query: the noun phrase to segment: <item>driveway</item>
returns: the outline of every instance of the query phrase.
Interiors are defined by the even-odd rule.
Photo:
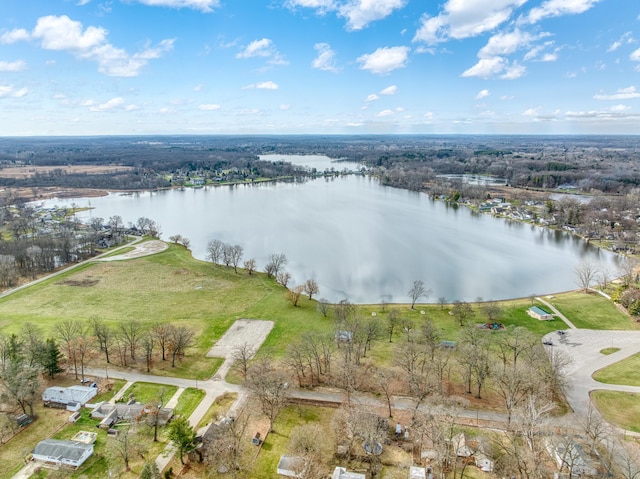
[[[566,355],[570,360],[570,364],[564,369],[569,383],[565,391],[568,402],[574,411],[578,413],[584,413],[588,412],[590,401],[589,392],[593,390],[602,389],[618,391],[640,393],[640,387],[608,384],[595,381],[591,375],[596,371],[640,352],[640,331],[617,331],[570,329],[563,335],[552,333],[546,334],[542,341],[551,341],[554,346],[544,346],[549,350],[553,349]],[[603,349],[612,347],[621,349],[613,354],[604,355],[599,352]]]

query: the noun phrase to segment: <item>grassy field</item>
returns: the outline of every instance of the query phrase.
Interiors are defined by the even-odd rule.
[[[571,321],[576,327],[586,329],[617,330],[636,330],[640,329],[640,325],[625,314],[618,310],[614,304],[602,296],[594,293],[586,294],[582,292],[572,292],[558,295],[548,300],[551,303]]]
[[[636,354],[597,371],[593,374],[593,378],[598,381],[604,383],[635,386],[640,386],[640,354]]]
[[[624,429],[636,432],[640,432],[640,395],[631,393],[612,391],[597,390],[591,393],[591,397],[597,408],[606,420],[614,425]]]
[[[129,387],[125,392],[121,400],[122,402],[126,402],[129,397],[133,397],[135,401],[146,405],[152,401],[155,401],[162,396],[164,406],[171,399],[178,389],[177,386],[160,385],[160,384],[140,382],[136,382]]]
[[[178,399],[178,403],[176,407],[174,412],[176,416],[182,416],[189,417],[193,412],[205,396],[205,392],[199,389],[191,388],[186,388],[183,392]]]

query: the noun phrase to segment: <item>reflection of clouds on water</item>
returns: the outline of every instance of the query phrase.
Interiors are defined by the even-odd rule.
[[[254,258],[262,271],[271,253],[284,253],[289,261],[286,270],[291,273],[294,285],[313,277],[320,286],[319,296],[334,302],[345,298],[354,303],[406,302],[413,280],[422,280],[433,292],[428,301],[436,303],[442,295],[450,302],[457,299],[471,301],[480,296],[487,299],[527,296],[532,292],[542,294],[575,288],[574,268],[586,259],[613,265],[615,255],[597,249],[566,232],[548,230],[477,214],[464,207],[453,208],[444,203],[431,201],[427,195],[381,186],[374,180],[359,175],[326,180],[320,179],[301,183],[275,183],[242,186],[176,190],[89,199],[94,210],[76,213],[85,221],[90,217],[120,215],[127,224],[143,216],[154,219],[161,225],[164,238],[177,234],[189,237],[194,257],[205,260],[207,243],[214,238],[244,247],[244,259]],[[60,204],[87,206],[88,199],[56,201]]]

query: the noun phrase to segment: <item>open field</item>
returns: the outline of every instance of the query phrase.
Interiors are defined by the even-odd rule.
[[[134,170],[134,168],[125,166],[115,165],[68,165],[42,166],[27,165],[23,166],[16,166],[0,168],[0,178],[12,178],[21,179],[34,177],[36,175],[45,175],[56,172],[62,175],[69,174],[109,174],[120,173]]]
[[[560,294],[555,296],[551,299],[546,299],[557,308],[578,328],[589,329],[612,330],[640,330],[640,325],[631,318],[620,311],[616,307],[613,303],[600,295],[594,293],[586,294],[582,292],[569,292],[571,293]]]
[[[590,396],[596,407],[607,421],[614,425],[624,429],[636,432],[640,432],[640,395],[632,393],[613,391],[598,390],[592,392]]]

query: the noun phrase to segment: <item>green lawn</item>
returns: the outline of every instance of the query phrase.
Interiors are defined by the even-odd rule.
[[[199,389],[191,388],[186,388],[178,398],[178,403],[175,409],[175,414],[176,416],[180,415],[188,418],[193,412],[205,396],[205,392]]]
[[[621,428],[636,432],[640,432],[640,395],[631,393],[611,391],[598,390],[591,392],[591,397],[597,408],[605,419],[609,422]]]
[[[547,300],[551,303],[571,321],[576,327],[586,329],[615,330],[636,330],[640,329],[640,325],[634,321],[628,316],[617,309],[614,303],[608,300],[602,296],[594,293],[586,294],[582,292],[572,292],[555,296],[553,299]]]
[[[639,353],[597,371],[593,374],[593,378],[600,382],[611,384],[615,384],[636,386],[640,386],[640,353]]]
[[[121,400],[121,401],[126,402],[128,397],[133,396],[138,403],[145,404],[157,400],[162,393],[163,403],[164,406],[171,399],[178,389],[177,386],[160,385],[160,384],[141,382],[136,382],[129,387],[125,392]]]

